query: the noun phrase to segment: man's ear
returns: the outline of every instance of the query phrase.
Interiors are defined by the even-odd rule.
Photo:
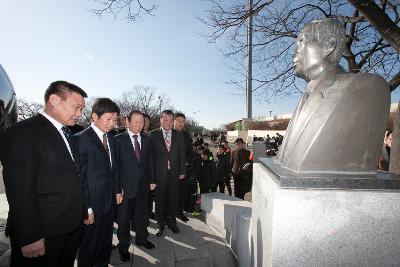
[[[91,112],[91,118],[93,122],[94,120],[94,122],[98,120],[99,118],[99,117],[94,111],[92,114]]]
[[[327,56],[331,54],[336,48],[337,44],[337,41],[335,37],[331,36],[326,41],[324,45],[324,52],[325,56]]]
[[[52,94],[49,96],[49,100],[48,101],[50,105],[54,107],[58,105],[60,103],[61,99],[61,97],[55,94]]]

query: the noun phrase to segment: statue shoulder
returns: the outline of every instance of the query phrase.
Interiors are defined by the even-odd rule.
[[[377,74],[371,73],[360,73],[356,74],[350,74],[354,77],[352,77],[352,82],[359,83],[372,88],[377,86],[377,85],[385,87],[388,87],[388,84],[385,79],[381,76]]]
[[[338,82],[339,84],[335,87],[345,90],[349,93],[352,92],[356,93],[377,92],[378,89],[380,92],[384,91],[389,94],[389,86],[385,79],[381,76],[377,74],[369,73],[360,73],[356,74],[352,73],[347,73],[340,78]]]

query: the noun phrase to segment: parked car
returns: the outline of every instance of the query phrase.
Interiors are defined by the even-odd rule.
[[[17,122],[18,109],[17,108],[17,100],[14,88],[9,77],[2,66],[0,64],[0,137],[4,133],[5,129]]]

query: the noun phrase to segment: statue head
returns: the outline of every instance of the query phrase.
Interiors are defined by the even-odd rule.
[[[293,62],[294,63],[295,75],[308,81],[309,81],[316,77],[319,73],[332,66],[338,65],[344,50],[345,42],[344,28],[341,22],[336,19],[328,18],[330,19],[318,20],[313,21],[306,25],[300,33],[296,41],[296,45]]]

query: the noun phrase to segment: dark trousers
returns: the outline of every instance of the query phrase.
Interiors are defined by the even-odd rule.
[[[10,267],[23,267],[27,266],[32,267],[73,267],[76,255],[79,246],[82,230],[81,226],[74,231],[70,233],[61,236],[50,238],[45,238],[45,255],[37,258],[27,258],[22,255],[21,247],[15,246],[11,237],[11,254]]]
[[[228,176],[226,177],[218,177],[219,182],[218,182],[217,186],[219,190],[220,193],[225,193],[225,185],[227,188],[230,196],[231,194],[232,196],[232,191],[230,181],[230,177]],[[215,188],[215,193],[217,190],[217,188]]]
[[[234,183],[234,196],[236,197],[244,200],[244,198],[246,191],[246,180],[245,182],[246,176],[242,173],[238,173],[233,175]]]
[[[169,171],[165,178],[157,183],[156,194],[156,214],[158,226],[163,229],[166,220],[169,225],[176,225],[176,216],[178,207],[179,193],[179,178],[171,176]]]
[[[129,199],[124,199],[119,206],[118,211],[118,227],[117,234],[119,242],[118,248],[122,251],[127,251],[131,243],[130,226],[130,221],[134,226],[136,235],[135,240],[137,243],[141,243],[146,242],[149,234],[147,230],[147,227],[149,223],[148,210],[148,193],[139,191],[135,198]]]
[[[192,183],[188,183],[188,192],[189,196],[188,203],[187,212],[192,213],[195,211],[195,203],[197,199],[197,194],[198,188],[197,181],[196,183],[190,182]]]
[[[177,213],[182,215],[185,209],[187,211],[189,195],[188,192],[188,178],[184,178],[179,181],[179,196],[178,209]]]
[[[104,214],[94,214],[94,223],[90,225],[84,225],[83,230],[82,238],[78,254],[78,267],[107,267],[109,262],[112,249],[113,224],[114,220],[114,207],[108,213]]]
[[[152,211],[153,213],[153,204],[155,200],[155,191],[153,190],[154,191],[150,191],[148,199],[148,209],[149,215]]]

